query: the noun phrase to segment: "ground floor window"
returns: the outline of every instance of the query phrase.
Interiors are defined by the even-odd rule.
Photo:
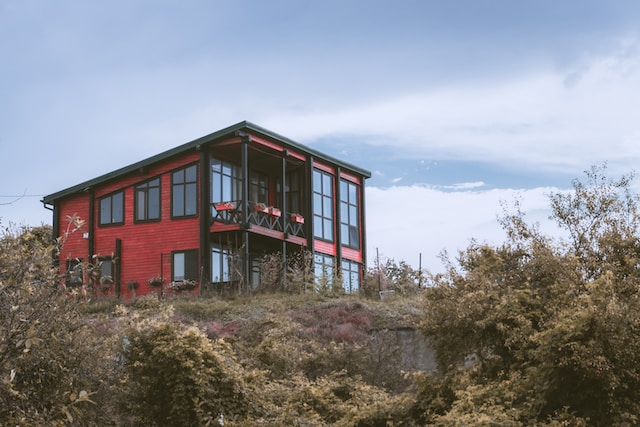
[[[188,250],[186,251],[177,251],[172,253],[172,281],[177,282],[188,280],[193,281],[198,281],[198,250]]]
[[[316,286],[323,288],[330,287],[333,285],[334,277],[334,259],[332,256],[323,254],[314,254],[314,270]]]
[[[231,261],[229,251],[217,245],[213,245],[211,251],[211,279],[212,283],[227,282],[230,280],[230,273]]]
[[[79,286],[83,285],[83,276],[82,259],[78,258],[68,259],[66,262],[66,270],[65,279],[66,286],[72,287]]]
[[[356,262],[348,260],[343,260],[341,264],[342,282],[343,287],[346,293],[355,293],[359,291],[360,287],[360,264]]]

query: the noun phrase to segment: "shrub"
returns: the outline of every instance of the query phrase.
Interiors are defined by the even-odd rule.
[[[224,367],[229,358],[213,345],[201,331],[193,327],[184,328],[183,326],[163,321],[142,321],[139,326],[130,328],[123,343],[124,351],[123,355],[126,374],[124,396],[126,400],[125,404],[131,416],[144,425],[163,425],[182,426],[205,425],[223,414],[227,419],[246,414],[247,404],[241,388],[241,382]]]

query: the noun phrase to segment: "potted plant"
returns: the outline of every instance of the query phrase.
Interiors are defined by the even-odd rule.
[[[297,213],[292,213],[290,216],[291,221],[296,223],[303,224],[304,224],[304,218],[301,214]]]
[[[179,291],[190,290],[194,289],[197,283],[195,280],[185,280],[177,281],[173,281],[169,284],[169,288],[174,291]]]
[[[149,285],[150,285],[154,287],[158,287],[162,285],[165,279],[160,276],[156,276],[151,278],[148,281]]]
[[[270,207],[269,210],[269,214],[275,217],[280,217],[281,215],[281,210],[275,207]]]
[[[233,202],[221,202],[213,204],[216,210],[217,211],[223,211],[234,210],[236,206]]]
[[[266,204],[262,203],[257,203],[255,204],[254,205],[254,210],[257,212],[268,213],[269,211],[269,210]]]

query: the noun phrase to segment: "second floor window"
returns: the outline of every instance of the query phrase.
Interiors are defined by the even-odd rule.
[[[211,160],[211,170],[212,174],[211,181],[211,202],[215,203],[220,202],[235,202],[240,201],[242,189],[242,178],[239,166],[213,158]]]
[[[197,215],[197,166],[194,165],[178,170],[172,173],[172,217],[178,217],[193,216]]]
[[[333,186],[333,176],[327,173],[316,169],[313,172],[313,210],[314,220],[313,224],[315,237],[329,241],[333,241]]]
[[[249,199],[251,202],[260,203],[270,204],[269,197],[268,177],[264,174],[260,172],[252,170],[250,173],[249,192]]]
[[[124,224],[124,192],[121,191],[102,198],[101,197],[99,204],[100,206],[99,223],[101,225]]]
[[[136,186],[135,189],[135,217],[136,221],[141,221],[160,220],[160,179],[157,178],[147,182]]]
[[[359,219],[358,186],[355,184],[345,180],[340,180],[340,240],[342,245],[353,248],[359,248],[360,237],[358,217]]]

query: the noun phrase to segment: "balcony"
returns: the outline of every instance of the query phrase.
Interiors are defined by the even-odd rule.
[[[258,232],[262,231],[279,238],[294,240],[300,244],[306,243],[304,231],[304,218],[301,214],[295,213],[284,214],[279,208],[256,202],[248,201],[248,215],[244,215],[241,201],[226,201],[224,202],[211,203],[211,210],[212,214],[211,227],[211,232],[243,228],[243,226]]]

